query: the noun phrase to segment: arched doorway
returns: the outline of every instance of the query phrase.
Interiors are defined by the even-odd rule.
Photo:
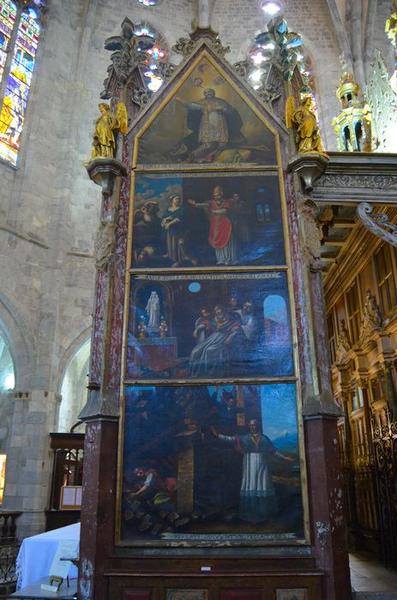
[[[77,423],[79,414],[86,401],[87,393],[88,371],[91,341],[88,338],[77,350],[69,362],[63,376],[61,387],[61,396],[62,398],[59,410],[57,432],[69,432],[73,426]]]

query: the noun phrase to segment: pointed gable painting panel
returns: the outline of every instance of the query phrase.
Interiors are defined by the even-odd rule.
[[[122,428],[119,473],[118,541],[121,545],[158,547],[178,545],[250,546],[259,544],[302,543],[306,534],[301,472],[303,444],[299,434],[299,389],[297,385],[292,285],[289,267],[286,209],[283,191],[279,138],[286,130],[264,108],[228,65],[204,42],[136,121],[131,130],[134,140],[128,270],[128,309],[125,313]]]
[[[167,100],[161,111],[140,136],[137,164],[153,165],[186,164],[230,164],[277,165],[274,133],[265,124],[242,95],[224,70],[204,50],[192,63],[176,92]]]

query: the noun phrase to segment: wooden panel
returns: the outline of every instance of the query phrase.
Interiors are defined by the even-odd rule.
[[[262,595],[263,593],[261,589],[230,589],[226,590],[222,590],[220,593],[220,600],[262,600]]]
[[[284,600],[319,600],[322,596],[322,573],[315,570],[310,572],[288,572],[272,571],[268,573],[220,573],[216,575],[204,575],[197,572],[184,575],[171,574],[165,572],[156,574],[144,572],[116,572],[108,573],[109,585],[105,586],[108,600],[274,600],[278,599],[277,592]]]
[[[149,589],[127,589],[123,591],[122,600],[150,600],[151,596],[151,590]]]
[[[307,590],[305,589],[278,589],[276,593],[276,600],[308,600]]]
[[[190,589],[183,588],[179,589],[167,589],[166,596],[166,600],[208,600],[208,590],[204,589]]]

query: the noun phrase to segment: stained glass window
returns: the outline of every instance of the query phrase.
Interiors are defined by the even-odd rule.
[[[17,7],[11,0],[5,0],[0,3],[0,81],[2,79],[11,37],[14,27],[16,19]]]
[[[0,116],[0,158],[16,166],[20,145],[20,141],[31,83],[40,33],[40,10],[43,6],[42,0],[34,0],[27,2],[22,0],[18,3],[7,0],[0,0],[0,74],[2,101]]]
[[[137,0],[139,4],[140,4],[147,7],[151,7],[157,5],[162,0]]]
[[[148,23],[144,22],[137,25],[134,33],[143,40],[142,49],[146,54],[147,58],[145,64],[144,75],[147,81],[147,86],[150,91],[155,92],[160,88],[163,83],[163,79],[160,74],[159,63],[166,60],[167,54],[165,41],[162,35],[155,30]]]
[[[2,504],[4,495],[5,481],[6,460],[6,458],[7,458],[5,454],[0,454],[0,504]]]

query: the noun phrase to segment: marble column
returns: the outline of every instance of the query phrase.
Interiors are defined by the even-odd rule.
[[[321,231],[316,221],[317,209],[315,203],[298,193],[297,202],[302,274],[305,284],[305,299],[309,332],[311,379],[311,393],[307,387],[303,399],[303,414],[305,431],[309,497],[312,528],[312,542],[317,564],[324,572],[324,600],[347,600],[351,598],[350,576],[347,549],[347,539],[343,506],[343,483],[339,455],[337,429],[337,420],[341,415],[340,408],[333,399],[330,376],[330,363],[326,319],[326,310],[323,290],[320,251]]]

